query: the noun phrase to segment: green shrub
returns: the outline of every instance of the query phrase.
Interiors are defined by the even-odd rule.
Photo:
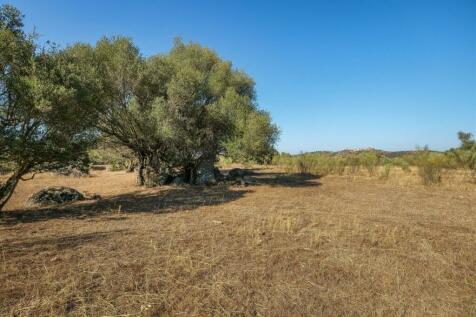
[[[471,178],[469,182],[476,183],[476,141],[471,133],[459,132],[458,134],[458,138],[460,142],[460,146],[458,148],[449,150],[447,153],[448,160],[453,168],[458,168],[469,169]]]
[[[367,151],[360,154],[359,157],[361,165],[365,167],[367,170],[370,176],[373,176],[377,167],[379,163],[379,159],[378,155],[374,152],[370,151]]]
[[[445,155],[440,153],[431,152],[426,148],[419,151],[415,156],[415,163],[418,169],[418,174],[421,178],[424,185],[428,185],[437,184],[441,182],[441,177],[443,169],[448,166],[448,164]]]
[[[379,178],[383,180],[388,180],[390,175],[391,167],[393,167],[389,164],[385,164],[383,167],[383,169],[380,173]]]
[[[308,171],[308,165],[303,158],[299,158],[296,165],[298,173],[303,174],[307,173]]]
[[[379,179],[388,179],[391,173],[392,167],[400,167],[405,173],[410,173],[412,165],[417,167],[418,175],[421,177],[423,184],[427,185],[440,183],[444,169],[455,168],[463,169],[470,172],[471,177],[471,181],[476,183],[476,142],[471,134],[460,132],[458,136],[460,140],[461,144],[458,148],[450,150],[444,153],[441,152],[431,151],[426,147],[415,151],[407,152],[394,158],[393,155],[385,156],[383,152],[379,152],[372,150],[357,152],[349,151],[345,151],[337,153],[325,152],[304,153],[297,155],[293,155],[285,153],[280,154],[273,157],[273,164],[283,167],[289,172],[309,173],[317,175],[321,175],[334,174],[343,175],[346,171],[350,174],[356,174],[362,166],[367,170],[370,176],[374,176],[378,167],[383,166],[378,175]]]
[[[107,170],[110,171],[118,171],[125,170],[126,168],[125,166],[119,163],[113,163],[109,165],[108,164]]]
[[[354,174],[358,172],[360,168],[360,162],[359,158],[355,155],[350,155],[352,156],[347,157],[346,161],[347,165],[349,168],[349,172],[352,174]]]
[[[217,165],[221,167],[225,167],[232,164],[233,162],[232,158],[226,157],[222,155],[223,156],[219,156]]]
[[[14,172],[14,167],[15,167],[13,163],[11,162],[1,162],[0,165],[0,175],[8,174],[9,173]]]
[[[345,159],[341,157],[337,157],[335,160],[335,171],[338,175],[342,175],[345,173],[346,165],[346,161]]]
[[[393,159],[392,162],[393,165],[401,168],[404,172],[409,173],[411,172],[410,165],[408,161],[403,158],[398,157],[398,158]]]

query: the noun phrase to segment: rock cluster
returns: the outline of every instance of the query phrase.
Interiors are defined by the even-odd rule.
[[[253,173],[248,170],[246,170],[238,168],[232,168],[228,173],[225,178],[228,181],[234,183],[238,185],[246,186],[256,184],[256,182],[250,175]]]
[[[234,168],[229,171],[227,176],[230,180],[235,179],[246,176],[250,174],[247,170],[245,170],[238,168]]]
[[[248,170],[237,168],[232,169],[225,175],[222,174],[218,168],[216,168],[212,162],[205,162],[200,165],[197,170],[197,173],[194,184],[197,185],[207,186],[216,185],[219,183],[224,183],[248,186],[246,185],[256,184],[256,182],[250,175],[253,173]],[[160,174],[156,174],[153,170],[146,172],[146,179],[145,186],[150,187],[165,185],[169,185],[182,186],[189,183],[183,175],[164,172]]]
[[[170,172],[164,171],[158,174],[151,169],[146,171],[146,177],[145,186],[150,187],[173,184],[171,185],[181,186],[191,182],[182,174],[178,174],[173,171]],[[196,176],[193,184],[198,185],[215,185],[225,180],[224,175],[215,167],[213,162],[204,162],[196,169]]]
[[[219,169],[215,167],[213,162],[203,162],[199,167],[197,171],[197,175],[196,184],[199,185],[215,185],[219,182],[223,181],[224,177],[221,173]]]
[[[90,176],[88,172],[80,169],[76,167],[70,166],[66,166],[56,171],[57,174],[60,175],[64,176],[83,177],[88,177]]]
[[[45,188],[34,194],[28,199],[29,203],[33,205],[39,205],[43,206],[61,204],[80,200],[84,200],[85,198],[81,193],[76,190],[72,188],[66,187],[58,186],[56,187],[49,187]]]

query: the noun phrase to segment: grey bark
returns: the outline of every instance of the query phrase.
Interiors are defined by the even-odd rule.
[[[136,182],[138,186],[143,186],[145,183],[145,178],[144,174],[145,170],[145,163],[143,159],[140,159],[138,164],[136,170],[137,175]]]
[[[19,173],[14,173],[13,175],[8,178],[6,182],[0,185],[0,211],[2,211],[4,207],[12,195],[22,175]]]

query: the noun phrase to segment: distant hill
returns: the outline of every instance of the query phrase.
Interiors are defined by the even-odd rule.
[[[368,148],[364,149],[346,149],[338,151],[317,151],[302,153],[305,154],[312,154],[335,155],[343,155],[343,156],[363,153],[364,152],[375,152],[377,155],[386,157],[391,158],[401,157],[406,155],[410,155],[416,152],[416,150],[400,151],[387,151],[371,148]],[[437,151],[430,151],[433,152],[439,152]]]

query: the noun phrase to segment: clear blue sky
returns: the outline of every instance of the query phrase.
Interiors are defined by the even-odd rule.
[[[153,1],[48,1],[31,0],[27,1],[0,1],[16,5],[26,16],[26,28],[31,31],[35,26],[42,40],[50,40],[62,45],[78,41],[94,43],[102,36],[122,34],[132,38],[146,56],[169,50],[174,37],[179,36],[185,41],[195,41],[215,50],[223,57],[232,61],[236,67],[244,70],[255,79],[260,106],[270,112],[282,131],[279,150],[290,152],[370,147],[392,150],[414,149],[416,145],[428,145],[432,148],[442,150],[457,145],[456,133],[461,129],[476,134],[476,1],[367,0],[317,1]]]

